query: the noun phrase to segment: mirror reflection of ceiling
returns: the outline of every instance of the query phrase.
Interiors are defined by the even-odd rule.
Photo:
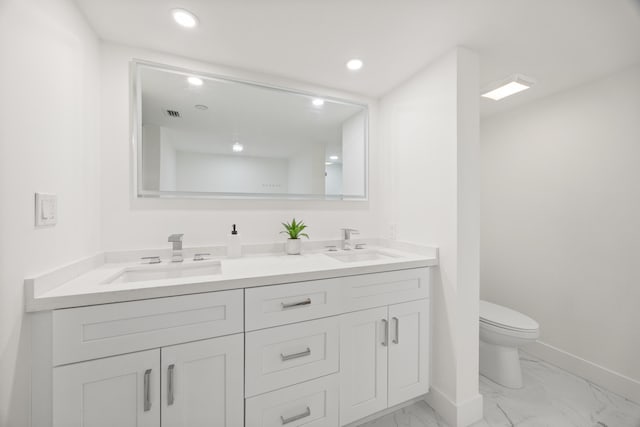
[[[323,105],[314,105],[313,101],[318,98],[260,86],[201,77],[203,85],[196,86],[189,83],[187,79],[192,75],[146,67],[141,67],[142,111],[142,126],[151,124],[176,130],[189,135],[185,140],[173,143],[177,150],[193,152],[231,154],[233,143],[238,142],[244,146],[243,154],[247,156],[287,158],[298,152],[308,149],[308,144],[320,144],[326,147],[327,160],[331,155],[341,155],[341,126],[348,119],[364,110],[363,106],[325,100]],[[180,118],[168,115],[167,110],[178,111]]]

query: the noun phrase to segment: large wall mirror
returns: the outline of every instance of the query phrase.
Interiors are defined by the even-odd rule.
[[[133,129],[135,142],[137,194],[141,197],[206,197],[336,199],[367,199],[368,109],[365,105],[315,94],[304,93],[138,61],[132,63]]]

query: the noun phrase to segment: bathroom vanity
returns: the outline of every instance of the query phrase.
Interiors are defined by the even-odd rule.
[[[424,395],[429,390],[430,312],[430,266],[437,264],[437,253],[417,255],[389,249],[307,254],[299,256],[272,255],[218,260],[188,261],[176,268],[165,262],[141,267],[138,262],[102,263],[92,259],[26,281],[27,311],[32,311],[33,339],[33,426],[266,426],[343,426]]]

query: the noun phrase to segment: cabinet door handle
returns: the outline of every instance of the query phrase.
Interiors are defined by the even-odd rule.
[[[167,404],[168,406],[173,405],[174,401],[174,370],[175,366],[176,365],[172,364],[168,366],[167,371]]]
[[[281,418],[282,425],[284,425],[310,416],[311,414],[310,408],[307,405],[305,412],[302,413],[288,418],[284,418],[283,416],[279,417]]]
[[[281,360],[284,361],[309,356],[311,355],[311,350],[308,346],[305,351],[302,352],[285,355],[286,354],[281,353]]]
[[[382,319],[384,331],[384,339],[381,344],[386,347],[388,344],[389,332],[388,323],[387,319]]]
[[[151,408],[150,391],[150,378],[152,370],[153,369],[147,369],[144,374],[144,410],[145,412],[150,410]]]
[[[399,344],[399,319],[400,318],[396,317],[391,318],[395,321],[395,337],[393,341],[394,344]]]
[[[289,303],[281,303],[282,307],[282,309],[286,309],[295,307],[300,306],[309,305],[311,304],[311,300],[312,299],[308,298],[304,300],[299,302]]]

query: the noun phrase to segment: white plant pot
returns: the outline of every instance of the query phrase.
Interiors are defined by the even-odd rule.
[[[301,251],[301,239],[287,239],[286,244],[286,253],[290,255],[299,255]]]

